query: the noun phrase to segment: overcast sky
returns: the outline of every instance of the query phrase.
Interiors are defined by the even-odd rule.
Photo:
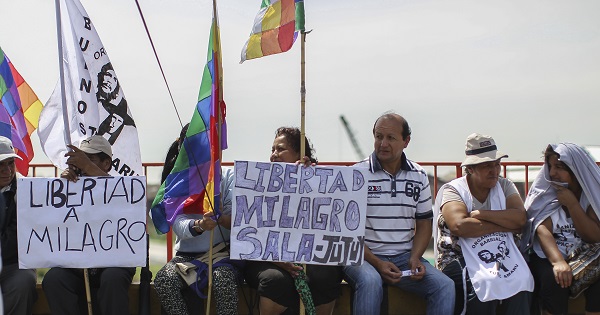
[[[363,151],[367,154],[372,151],[372,124],[381,113],[392,110],[404,115],[412,127],[413,137],[406,151],[409,158],[418,161],[459,161],[463,159],[465,138],[472,132],[488,134],[495,138],[500,150],[510,155],[509,161],[539,161],[544,147],[549,143],[568,141],[584,145],[600,145],[600,61],[600,1],[516,0],[495,1],[353,0],[305,0],[306,28],[313,31],[307,36],[306,51],[306,131],[321,161],[353,161],[358,160],[339,118],[343,114],[350,124]],[[275,129],[283,125],[300,126],[300,42],[288,52],[239,64],[240,54],[260,5],[260,0],[219,0],[224,76],[224,95],[228,108],[227,116],[229,148],[223,155],[224,161],[268,159]],[[95,26],[117,73],[138,129],[143,161],[162,162],[169,144],[179,135],[180,126],[133,0],[81,0]],[[202,69],[205,63],[211,17],[211,0],[139,0],[183,122],[188,122],[196,104]],[[1,0],[0,45],[43,102],[48,99],[59,77],[58,69],[55,8],[52,0]],[[36,135],[33,139],[36,150],[35,162],[47,162]]]

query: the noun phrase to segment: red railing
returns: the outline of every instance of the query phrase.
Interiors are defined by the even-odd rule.
[[[526,196],[530,184],[543,164],[543,162],[502,162],[502,176],[510,179],[516,184],[523,198]],[[455,178],[462,176],[461,162],[418,162],[430,175],[432,190],[434,198],[442,184]],[[163,163],[143,163],[143,171],[147,178],[147,182],[153,184],[158,185],[160,181],[160,176],[162,169]],[[32,164],[30,167],[30,174],[35,177],[38,176],[55,177],[59,176],[58,170],[51,164]],[[171,259],[173,255],[173,240],[172,231],[166,234],[167,254],[167,260]],[[356,162],[320,162],[319,165],[348,166]],[[224,162],[223,166],[233,166],[233,162]]]

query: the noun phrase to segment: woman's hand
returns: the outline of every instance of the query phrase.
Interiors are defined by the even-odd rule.
[[[212,230],[217,226],[217,222],[214,219],[214,214],[212,211],[208,211],[210,212],[205,213],[202,219],[194,221],[194,226],[198,226],[203,231],[208,231]]]
[[[298,272],[303,270],[303,268],[302,267],[289,262],[273,262],[275,265],[285,270],[294,278],[297,276],[298,276]]]
[[[301,160],[296,161],[296,164],[299,165],[303,165],[304,167],[315,166],[316,166],[316,163],[312,163],[309,157],[307,156],[305,156],[300,159]]]
[[[565,187],[559,186],[561,185],[552,184],[556,192],[558,201],[561,205],[565,206],[570,209],[571,208],[575,205],[576,205],[580,204],[577,198],[571,190]]]
[[[571,268],[568,263],[564,260],[558,262],[553,264],[553,270],[555,277],[556,282],[562,287],[560,288],[566,288],[570,286],[572,281],[573,274]]]

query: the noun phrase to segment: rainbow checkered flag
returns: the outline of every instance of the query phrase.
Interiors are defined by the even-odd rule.
[[[219,216],[220,204],[220,195],[221,165],[220,156],[221,150],[227,148],[226,135],[225,112],[225,104],[222,98],[222,75],[220,41],[220,35],[217,16],[215,12],[211,29],[207,60],[203,73],[197,105],[195,109],[183,143],[173,169],[161,186],[155,198],[151,208],[151,216],[157,231],[161,233],[167,233],[178,214],[201,214],[212,211]]]
[[[297,36],[297,31],[304,31],[304,0],[262,0],[261,8],[255,19],[252,32],[241,53],[241,63],[247,60],[288,51],[292,46]]]
[[[31,88],[15,68],[1,48],[0,50],[0,135],[9,138],[12,142],[22,160],[15,159],[15,163],[18,171],[23,175],[28,175],[29,163],[34,158],[34,153],[31,141],[30,136],[37,127],[40,114],[43,106],[36,95]]]

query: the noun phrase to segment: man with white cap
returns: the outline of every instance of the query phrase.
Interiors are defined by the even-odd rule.
[[[17,231],[17,220],[16,189],[17,191],[15,158],[21,159],[15,152],[14,148],[10,139],[0,136],[0,193],[0,226],[2,261],[3,266],[0,276],[0,286],[2,290],[2,296],[4,303],[4,314],[31,314],[34,302],[37,298],[36,286],[37,278],[35,269],[19,269],[18,262]]]
[[[461,166],[465,168],[466,175],[456,179],[441,187],[437,195],[434,210],[434,233],[436,266],[455,282],[456,292],[455,314],[495,314],[498,303],[504,299],[507,314],[529,314],[529,305],[534,282],[526,263],[515,244],[513,233],[520,233],[526,221],[526,214],[523,202],[514,184],[509,180],[499,176],[501,169],[500,160],[508,156],[498,151],[493,137],[474,133],[468,136],[466,142],[466,157]]]
[[[52,314],[66,315],[87,313],[83,271],[79,269],[70,269],[54,267],[50,269],[43,279],[43,287]],[[92,289],[97,289],[97,295],[92,297],[95,306],[99,307],[100,314],[129,314],[128,290],[135,273],[135,268],[108,267],[89,269]],[[76,182],[80,176],[107,176],[112,164],[112,151],[110,143],[105,138],[96,135],[81,141],[79,148],[69,145],[71,151],[66,154],[68,167],[61,175],[61,177]]]

